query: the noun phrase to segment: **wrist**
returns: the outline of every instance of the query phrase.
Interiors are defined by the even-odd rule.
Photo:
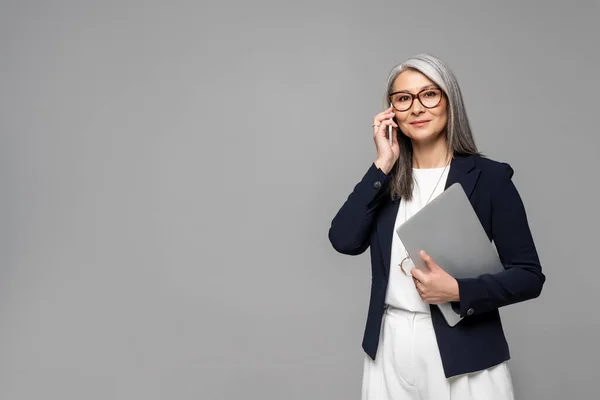
[[[393,164],[388,161],[379,159],[376,159],[374,163],[376,167],[380,169],[381,171],[387,175],[391,170],[393,166]]]
[[[456,279],[453,279],[453,286],[452,293],[452,297],[451,301],[458,302],[460,301],[460,292],[458,282]]]

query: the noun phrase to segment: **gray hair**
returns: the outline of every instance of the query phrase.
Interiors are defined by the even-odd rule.
[[[448,118],[446,128],[448,147],[448,153],[454,155],[481,154],[478,150],[473,137],[463,100],[462,95],[457,79],[449,67],[441,59],[429,54],[418,54],[393,67],[388,76],[383,108],[389,108],[389,95],[392,90],[392,85],[399,74],[408,69],[415,70],[423,74],[440,87],[448,99]],[[412,198],[413,182],[412,170],[413,162],[413,152],[411,139],[399,132],[398,139],[400,146],[400,155],[391,172],[392,176],[390,187],[392,197],[397,197],[409,200]]]

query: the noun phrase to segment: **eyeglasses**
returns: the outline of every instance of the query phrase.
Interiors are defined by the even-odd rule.
[[[389,97],[390,102],[395,109],[401,112],[409,110],[412,106],[415,98],[417,98],[422,105],[427,108],[433,108],[440,104],[443,94],[442,90],[437,88],[432,88],[428,89],[424,89],[415,95],[411,93],[402,92],[398,92],[390,94]]]

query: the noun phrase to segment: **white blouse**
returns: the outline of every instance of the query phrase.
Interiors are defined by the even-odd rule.
[[[408,219],[427,204],[428,198],[430,202],[444,191],[449,169],[443,168],[420,169],[413,168],[413,178],[415,183],[413,191],[413,199],[407,202],[401,199],[393,232],[389,279],[386,296],[386,304],[414,312],[430,312],[429,305],[422,301],[415,287],[410,270],[415,266],[410,259],[405,261],[403,265],[405,273],[399,265],[406,255],[404,247],[396,232],[398,228],[405,220],[405,214]]]

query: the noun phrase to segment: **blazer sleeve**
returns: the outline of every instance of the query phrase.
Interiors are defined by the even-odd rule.
[[[386,174],[373,163],[360,181],[356,185],[332,220],[328,235],[330,241],[334,249],[342,254],[353,255],[358,255],[364,252],[369,246],[369,238],[377,208],[381,203],[384,196],[388,193],[387,189],[391,176]]]
[[[495,274],[485,274],[477,278],[457,279],[459,288],[459,299],[460,316],[465,317],[481,314],[508,305],[538,297],[541,292],[545,279],[528,222],[523,202],[512,180],[514,171],[508,164],[502,163],[503,168],[493,192],[491,202],[492,236],[505,271]]]

